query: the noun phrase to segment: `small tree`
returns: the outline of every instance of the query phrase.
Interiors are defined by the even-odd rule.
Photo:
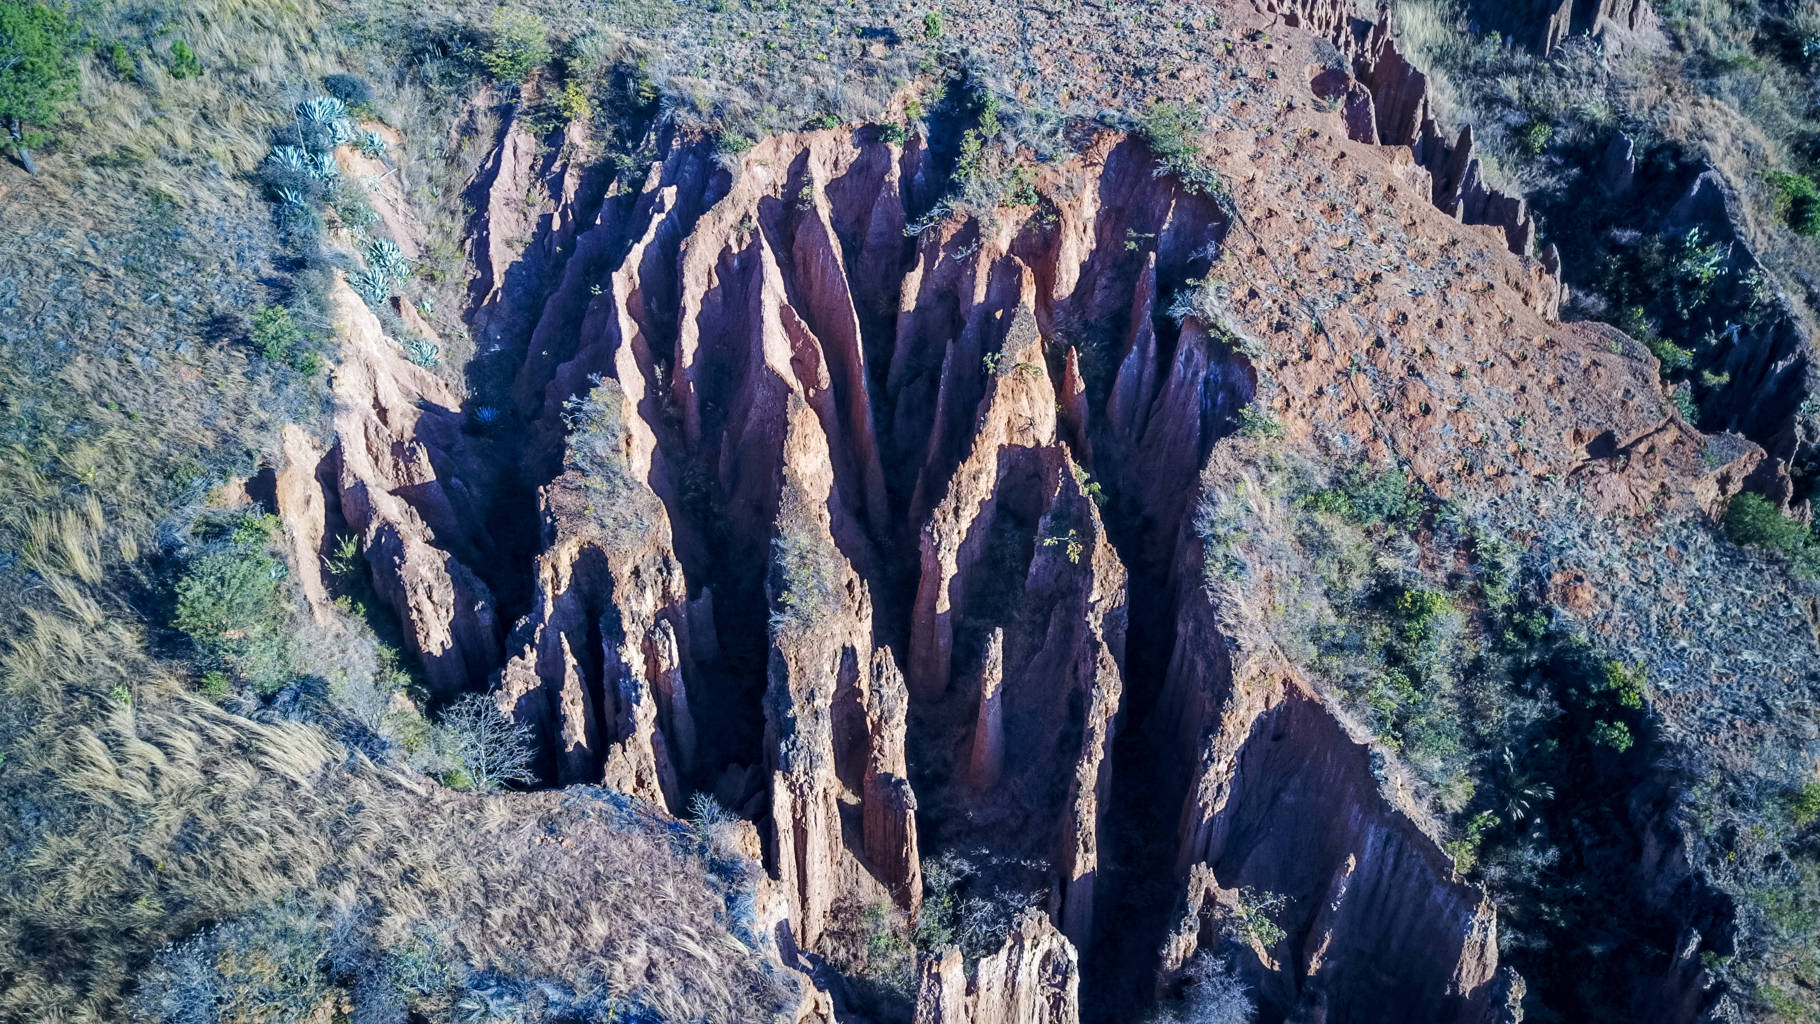
[[[484,791],[496,790],[509,783],[526,784],[536,780],[530,769],[532,758],[531,735],[526,727],[507,718],[487,694],[471,693],[454,702],[443,714],[441,724],[444,752],[452,762],[455,770],[471,788]]]
[[[29,149],[43,143],[46,136],[40,129],[57,123],[61,106],[75,96],[78,79],[75,32],[63,13],[42,4],[5,0],[0,3],[0,119],[25,171],[37,173]]]

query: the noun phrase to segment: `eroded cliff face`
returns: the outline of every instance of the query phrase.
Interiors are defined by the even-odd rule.
[[[1761,446],[1787,470],[1804,479],[1815,474],[1816,438],[1800,412],[1812,389],[1811,318],[1795,302],[1766,283],[1774,277],[1758,258],[1742,204],[1719,170],[1679,145],[1658,144],[1654,153],[1638,153],[1631,137],[1615,132],[1601,157],[1590,189],[1571,189],[1568,198],[1553,200],[1551,233],[1578,263],[1565,269],[1576,280],[1597,283],[1606,248],[1624,232],[1685,238],[1692,229],[1723,246],[1726,281],[1717,294],[1728,344],[1701,359],[1700,369],[1723,383],[1703,389],[1699,399],[1702,420],[1709,428],[1737,431]],[[1354,140],[1407,147],[1414,163],[1428,172],[1434,205],[1467,223],[1501,227],[1512,252],[1529,256],[1536,245],[1535,215],[1525,200],[1489,186],[1474,150],[1470,124],[1446,134],[1437,118],[1427,76],[1413,65],[1392,36],[1388,7],[1370,22],[1347,0],[1269,0],[1263,8],[1337,46],[1339,59],[1311,67],[1313,91],[1342,108],[1347,132]],[[1655,17],[1646,0],[1527,0],[1521,3],[1472,5],[1475,23],[1503,27],[1519,44],[1547,53],[1570,33],[1623,35],[1653,30]],[[1541,308],[1555,319],[1568,298],[1560,249],[1551,243],[1536,254],[1555,282]],[[1767,479],[1759,482],[1773,492],[1779,487]],[[1781,500],[1797,496],[1785,485]]]
[[[828,981],[817,954],[842,907],[885,903],[917,916],[931,857],[955,851],[1021,865],[1037,896],[994,953],[924,950],[908,1013],[928,1024],[1119,1019],[1156,998],[1198,951],[1233,959],[1268,1020],[1496,1021],[1507,1010],[1491,905],[1453,869],[1418,801],[1374,766],[1374,752],[1251,623],[1270,613],[1204,587],[1193,510],[1206,493],[1243,493],[1228,442],[1248,405],[1273,415],[1297,450],[1348,437],[1358,459],[1400,458],[1438,493],[1506,494],[1556,476],[1606,512],[1716,507],[1761,458],[1752,448],[1714,467],[1698,434],[1665,409],[1646,358],[1598,329],[1552,324],[1562,295],[1522,205],[1483,188],[1469,144],[1438,139],[1419,80],[1380,27],[1361,34],[1352,67],[1304,76],[1344,102],[1296,127],[1287,157],[1259,130],[1269,106],[1250,100],[1211,157],[1232,190],[1222,199],[1186,189],[1135,139],[1099,131],[1067,159],[1031,167],[1037,201],[907,230],[943,187],[922,142],[888,143],[871,127],[764,139],[726,167],[701,142],[662,134],[647,169],[605,185],[536,147],[512,124],[482,179],[472,322],[487,344],[480,381],[506,397],[494,423],[477,422],[443,381],[400,358],[360,300],[341,287],[337,438],[325,455],[291,437],[279,493],[298,552],[320,551],[343,524],[360,536],[376,585],[438,690],[485,689],[536,737],[544,784],[602,783],[682,814],[700,793],[758,824],[774,938],[788,960]],[[1284,896],[1280,939],[1233,938],[1246,889]],[[836,978],[803,1014],[842,1018],[848,998]],[[1299,49],[1265,57],[1297,75],[1309,67]],[[1183,302],[1216,279],[1227,283],[1218,304]]]
[[[363,536],[378,587],[450,690],[493,683],[500,706],[534,730],[547,783],[602,782],[683,814],[689,793],[706,792],[763,825],[765,862],[780,902],[779,947],[812,955],[839,905],[889,902],[914,915],[924,898],[922,864],[934,851],[979,851],[1030,867],[1044,894],[999,952],[970,963],[956,951],[925,961],[914,1013],[924,1021],[1073,1021],[1084,1001],[1081,964],[1126,941],[1125,923],[1096,913],[1126,900],[1106,871],[1108,806],[1121,771],[1200,812],[1167,870],[1175,896],[1147,909],[1204,904],[1222,887],[1270,883],[1330,912],[1295,926],[1306,956],[1259,950],[1272,1007],[1367,1007],[1384,992],[1419,991],[1442,1018],[1477,1019],[1496,955],[1474,897],[1427,838],[1379,799],[1364,756],[1312,698],[1232,683],[1219,630],[1181,633],[1168,664],[1127,662],[1132,578],[1142,580],[1148,639],[1176,637],[1182,523],[1203,461],[1252,396],[1256,374],[1222,325],[1167,315],[1167,300],[1207,271],[1230,227],[1218,203],[1156,176],[1142,146],[1110,134],[1041,176],[1041,202],[984,220],[956,216],[906,236],[931,172],[922,149],[880,142],[864,130],[785,136],[758,144],[730,172],[678,139],[636,188],[615,187],[541,289],[516,290],[488,242],[481,310],[503,353],[517,360],[510,433],[538,485],[539,539],[527,607],[507,636],[470,560],[485,558],[488,516],[437,494],[510,484],[466,475],[456,402],[398,359],[372,372],[352,361],[337,374],[350,411],[335,452],[337,508]],[[1315,792],[1338,822],[1329,853],[1281,876],[1267,867],[1297,841],[1256,822]],[[1200,939],[1144,933],[1112,984],[1143,1001]],[[1434,955],[1352,984],[1347,947],[1397,941]],[[1229,715],[1217,742],[1179,713],[1150,711],[1165,688],[1200,709],[1246,703],[1258,724]],[[490,188],[522,193],[527,155],[508,129]],[[1412,907],[1357,939],[1338,892],[1363,905]],[[1117,732],[1141,726],[1164,756],[1122,764]],[[1194,772],[1246,779],[1210,805],[1190,800]],[[1289,754],[1250,753],[1279,719],[1300,724]],[[357,346],[366,312],[345,310]],[[1133,722],[1132,687],[1147,707]]]

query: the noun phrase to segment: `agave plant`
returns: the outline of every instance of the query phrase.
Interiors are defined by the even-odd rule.
[[[351,287],[372,306],[380,306],[390,297],[392,290],[390,277],[374,268],[369,267],[355,272],[349,276],[348,280]]]
[[[409,261],[395,243],[389,239],[379,238],[369,243],[366,249],[367,262],[372,269],[395,281],[402,282],[411,275],[411,267]]]
[[[440,351],[439,346],[420,338],[411,337],[404,340],[402,345],[410,362],[425,368],[433,368],[440,363]]]
[[[278,192],[278,199],[281,205],[287,207],[308,209],[309,205],[308,196],[300,190],[293,188],[280,188]]]
[[[325,136],[330,148],[354,141],[354,132],[350,122],[348,109],[343,101],[324,95],[300,104],[297,109],[297,118],[309,131],[304,135],[320,140]]]
[[[368,130],[359,133],[357,140],[358,149],[364,155],[371,157],[377,157],[383,155],[387,149],[386,141],[376,132]]]
[[[340,121],[345,121],[349,116],[349,111],[343,100],[330,96],[319,96],[299,104],[296,114],[299,119],[325,125]]]
[[[329,181],[339,178],[340,174],[339,166],[332,153],[322,153],[311,156],[309,164],[309,172],[311,176],[324,181]]]
[[[298,173],[311,173],[313,162],[311,156],[304,150],[296,146],[280,145],[272,148],[268,154],[267,162],[283,170]]]

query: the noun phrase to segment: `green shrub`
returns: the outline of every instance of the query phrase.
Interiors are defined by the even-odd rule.
[[[1539,156],[1546,150],[1554,135],[1554,126],[1545,120],[1539,119],[1530,122],[1518,131],[1517,141],[1521,149],[1532,156]]]
[[[481,62],[495,78],[508,83],[522,82],[551,59],[552,51],[548,40],[549,30],[542,19],[527,12],[502,8],[493,16],[490,41],[481,55]]]
[[[274,693],[290,679],[291,649],[288,625],[289,609],[282,585],[286,567],[267,550],[276,524],[275,516],[244,516],[225,538],[215,541],[185,561],[175,585],[176,601],[172,624],[191,639],[204,656],[249,682],[262,693]]]
[[[1807,529],[1801,524],[1786,517],[1774,503],[1759,495],[1741,491],[1730,499],[1723,521],[1724,530],[1729,538],[1737,544],[1767,548],[1791,556],[1800,554],[1810,542]]]
[[[1647,689],[1647,681],[1642,665],[1628,665],[1612,659],[1604,664],[1601,681],[1603,690],[1622,706],[1631,709],[1640,709],[1644,706]]]
[[[1670,395],[1670,401],[1683,418],[1690,424],[1698,425],[1699,419],[1699,408],[1693,397],[1692,390],[1685,382],[1674,388]]]
[[[1303,504],[1312,510],[1338,516],[1363,525],[1384,524],[1400,525],[1412,521],[1421,515],[1423,505],[1420,489],[1402,468],[1394,466],[1379,472],[1356,471],[1338,486],[1314,492],[1303,499]]]
[[[1791,794],[1787,802],[1790,823],[1797,829],[1802,829],[1820,819],[1820,780],[1809,783],[1801,789]]]
[[[1629,727],[1621,722],[1605,720],[1596,722],[1589,736],[1594,744],[1610,748],[1620,753],[1628,752],[1635,743]]]
[[[1247,886],[1240,889],[1237,911],[1229,927],[1233,935],[1250,941],[1267,951],[1285,940],[1287,933],[1274,919],[1289,903],[1288,897],[1282,894]]]
[[[555,102],[557,110],[567,122],[580,122],[589,120],[592,116],[593,107],[586,87],[579,81],[571,80],[565,83]]]
[[[1411,637],[1421,637],[1428,633],[1436,620],[1451,613],[1454,609],[1453,603],[1445,593],[1432,589],[1418,588],[1405,590],[1396,598],[1394,607],[1405,635]]]
[[[173,43],[171,50],[170,75],[176,79],[185,79],[197,77],[201,74],[202,69],[198,56],[186,41],[179,39]]]
[[[212,670],[204,673],[199,682],[198,691],[211,700],[218,701],[225,699],[232,691],[231,682],[226,674],[218,670]]]
[[[108,50],[108,66],[115,76],[124,81],[131,81],[137,78],[137,63],[130,48],[123,42],[115,41]]]
[[[256,311],[252,318],[251,336],[253,343],[266,359],[276,362],[284,362],[290,358],[293,350],[302,340],[302,334],[295,324],[290,311],[282,306],[265,306]]]
[[[1444,844],[1444,848],[1453,859],[1456,871],[1463,875],[1471,872],[1477,863],[1480,848],[1486,834],[1500,822],[1498,818],[1492,811],[1481,811],[1468,821],[1460,836]]]
[[[43,143],[45,135],[36,129],[56,124],[63,105],[75,96],[78,83],[76,31],[62,12],[40,3],[23,3],[11,0],[0,4],[0,128],[29,171],[35,171],[28,150]]]
[[[1820,187],[1808,176],[1779,170],[1768,172],[1766,179],[1775,193],[1773,204],[1776,213],[1797,233],[1806,236],[1820,235]]]
[[[944,31],[944,19],[940,11],[933,10],[926,13],[923,18],[924,34],[926,38],[932,40],[941,38]]]
[[[1243,436],[1256,440],[1280,438],[1286,433],[1283,425],[1268,412],[1260,409],[1256,406],[1248,405],[1240,411],[1239,431]]]
[[[1658,359],[1663,373],[1685,370],[1691,368],[1693,361],[1693,351],[1652,333],[1638,336]]]

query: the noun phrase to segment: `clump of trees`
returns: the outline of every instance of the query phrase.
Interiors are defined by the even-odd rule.
[[[46,129],[57,124],[62,106],[75,96],[78,81],[76,31],[63,13],[42,3],[0,2],[0,124],[6,129],[6,139],[26,171],[36,174],[36,165],[29,151],[47,139]]]

